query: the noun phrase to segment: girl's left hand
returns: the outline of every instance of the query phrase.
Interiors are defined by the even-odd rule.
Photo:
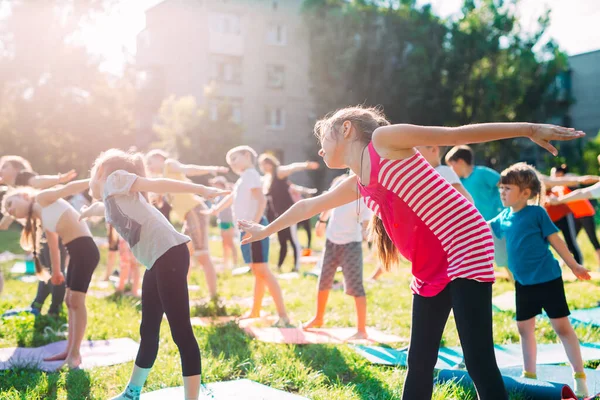
[[[63,173],[59,174],[59,178],[58,180],[60,184],[64,184],[69,182],[74,179],[77,175],[77,172],[73,169],[65,173]]]
[[[591,277],[588,270],[582,266],[578,265],[572,270],[576,277],[581,280],[589,280],[592,278]]]
[[[241,244],[247,244],[253,242],[259,241],[267,237],[266,230],[264,226],[251,221],[243,220],[238,220],[238,228],[245,233],[243,238]]]
[[[63,283],[65,279],[64,276],[62,272],[58,272],[53,274],[52,275],[50,281],[53,285],[57,286]]]
[[[566,141],[576,139],[585,136],[585,133],[581,131],[577,131],[573,128],[569,128],[548,124],[534,124],[532,127],[532,131],[530,138],[533,142],[546,149],[554,155],[556,156],[558,153],[557,149],[549,141]]]
[[[229,195],[232,192],[229,190],[224,190],[213,187],[207,186],[206,186],[201,190],[200,190],[198,194],[203,197],[207,199],[211,199],[216,197]]]

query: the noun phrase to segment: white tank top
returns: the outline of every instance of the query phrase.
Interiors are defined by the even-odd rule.
[[[52,232],[56,232],[57,225],[60,218],[68,209],[73,208],[67,201],[61,198],[56,201],[50,205],[46,207],[42,208],[41,215],[42,224],[44,229]]]

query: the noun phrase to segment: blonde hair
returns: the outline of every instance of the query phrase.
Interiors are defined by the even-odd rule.
[[[91,178],[93,179],[100,167],[102,167],[105,179],[116,170],[124,170],[142,177],[147,177],[143,154],[139,153],[125,152],[119,149],[113,148],[101,153],[94,162],[91,172]],[[142,193],[144,197],[148,200],[147,193]]]
[[[41,226],[41,221],[33,216],[33,207],[35,203],[35,198],[39,191],[30,187],[19,187],[8,190],[2,201],[1,208],[3,214],[8,215],[6,205],[9,198],[22,195],[28,195],[30,202],[27,216],[23,224],[23,228],[21,232],[20,245],[24,250],[33,253],[36,275],[40,279],[47,280],[45,272],[39,259],[37,250],[40,245],[41,235],[42,231]]]
[[[380,107],[367,107],[361,105],[337,110],[336,112],[329,114],[322,119],[316,122],[314,129],[314,133],[320,141],[328,131],[334,129],[334,134],[338,134],[335,131],[343,122],[348,121],[353,125],[361,142],[368,143],[372,140],[373,133],[378,128],[382,126],[386,126],[390,124]],[[369,225],[369,235],[371,239],[375,244],[378,255],[386,270],[389,270],[393,264],[397,264],[399,260],[399,252],[395,245],[387,233],[381,219],[374,214]]]
[[[25,171],[32,172],[33,170],[30,163],[24,158],[20,156],[14,155],[9,155],[0,157],[0,170],[5,163],[10,163],[13,167],[19,171]]]
[[[528,189],[531,191],[530,200],[533,200],[537,195],[537,204],[540,205],[544,198],[545,189],[543,182],[535,168],[524,162],[520,162],[509,167],[502,171],[499,184],[510,185],[517,185],[521,191]]]
[[[274,155],[267,153],[262,153],[258,159],[258,162],[261,163],[265,162],[271,164],[272,168],[276,168],[280,166],[280,162]]]
[[[241,145],[243,146],[238,146],[231,149],[227,152],[226,156],[226,160],[229,165],[231,157],[231,156],[236,153],[242,152],[250,154],[252,158],[252,162],[253,164],[256,160],[258,156],[256,151],[251,147],[246,145]]]

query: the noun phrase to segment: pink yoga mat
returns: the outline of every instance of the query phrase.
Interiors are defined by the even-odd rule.
[[[83,341],[81,348],[82,361],[81,368],[86,369],[96,367],[109,366],[128,362],[135,360],[139,345],[131,339],[127,338],[92,341]],[[59,341],[41,347],[33,348],[6,348],[0,349],[0,370],[25,367],[38,369],[49,372],[55,371],[61,367],[64,363],[63,361],[47,362],[43,361],[44,358],[51,356],[65,350],[67,341]]]
[[[328,344],[357,343],[387,343],[406,342],[408,339],[380,332],[375,329],[368,328],[369,339],[361,340],[345,341],[356,332],[355,328],[312,329],[305,331],[299,328],[258,328],[250,326],[244,328],[246,332],[258,340],[265,342],[272,343],[301,344]]]
[[[194,326],[201,326],[206,327],[210,326],[226,324],[230,322],[235,321],[237,317],[235,316],[220,316],[218,317],[195,317],[191,318],[191,324]]]

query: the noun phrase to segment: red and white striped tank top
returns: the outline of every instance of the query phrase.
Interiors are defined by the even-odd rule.
[[[495,277],[493,269],[494,249],[492,234],[485,220],[473,205],[436,172],[420,153],[402,160],[388,160],[380,157],[371,142],[368,147],[371,164],[371,172],[369,186],[359,185],[359,189],[369,208],[381,218],[388,234],[401,254],[412,263],[412,273],[414,277],[411,288],[414,293],[427,297],[434,296],[443,290],[450,281],[459,278],[471,279],[483,282],[494,282]]]

